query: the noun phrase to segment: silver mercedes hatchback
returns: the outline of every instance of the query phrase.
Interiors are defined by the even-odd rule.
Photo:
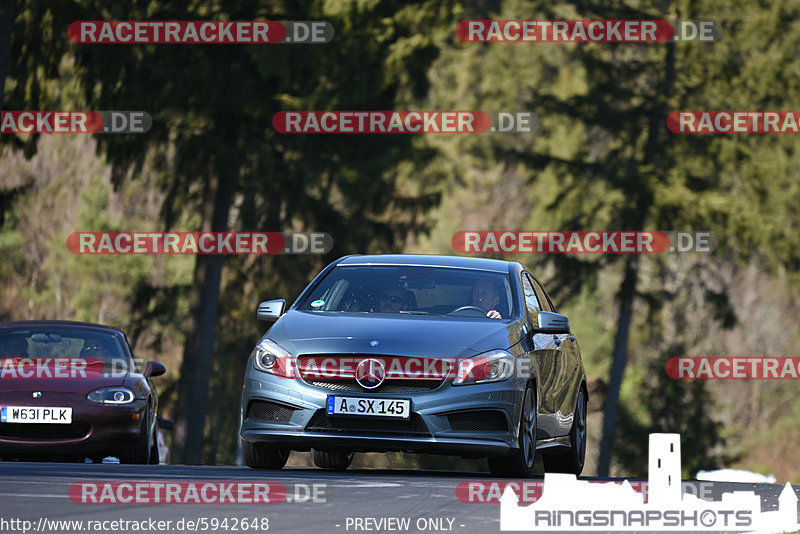
[[[490,469],[497,476],[525,477],[533,472],[535,455],[541,454],[547,471],[581,474],[585,458],[587,387],[579,346],[566,317],[558,313],[539,281],[521,263],[479,258],[415,255],[344,256],[321,271],[287,310],[283,299],[261,302],[256,317],[274,323],[252,350],[245,374],[241,406],[241,449],[246,464],[254,468],[281,469],[292,451],[312,451],[317,467],[344,470],[351,464],[355,452],[412,451],[488,458]]]

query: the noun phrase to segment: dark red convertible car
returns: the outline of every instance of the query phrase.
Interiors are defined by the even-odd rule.
[[[0,323],[0,459],[31,459],[82,460],[87,457],[97,461],[109,456],[117,457],[124,463],[158,463],[157,430],[158,394],[150,379],[165,373],[165,367],[160,362],[148,362],[141,373],[137,373],[131,349],[123,332],[110,326],[66,321],[25,321]]]

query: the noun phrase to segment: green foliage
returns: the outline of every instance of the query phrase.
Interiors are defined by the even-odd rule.
[[[28,167],[4,151],[0,187],[0,274],[4,319],[35,315],[115,322],[127,328],[139,354],[171,363],[162,398],[167,413],[173,408],[180,348],[189,329],[194,257],[74,256],[63,245],[71,231],[198,229],[206,222],[200,208],[206,186],[217,176],[233,188],[230,230],[324,231],[334,235],[335,249],[327,256],[227,258],[221,288],[204,457],[209,464],[234,462],[240,384],[247,355],[261,332],[252,314],[260,299],[296,297],[315,272],[334,257],[348,253],[414,251],[452,253],[450,238],[456,230],[639,230],[712,230],[720,240],[720,249],[709,261],[671,257],[642,258],[616,461],[620,472],[640,473],[647,431],[682,432],[686,474],[738,457],[739,449],[720,453],[733,425],[721,430],[715,411],[722,394],[700,383],[675,383],[665,377],[663,366],[668,356],[721,349],[703,339],[731,339],[747,311],[736,305],[744,292],[727,273],[758,265],[760,281],[781,274],[776,287],[796,292],[799,280],[800,156],[794,136],[766,135],[681,136],[667,132],[663,118],[674,109],[791,109],[799,100],[800,5],[784,0],[767,4],[676,0],[605,2],[303,0],[299,2],[225,0],[217,2],[134,0],[125,2],[28,0],[19,4],[5,94],[7,109],[142,109],[155,119],[148,135],[97,136],[98,147],[46,141],[36,135],[0,137],[30,158],[41,149]],[[66,39],[66,27],[74,20],[328,19],[337,31],[329,45],[79,46]],[[270,122],[278,110],[411,109],[533,110],[541,121],[537,135],[329,136],[277,134]],[[722,42],[663,45],[583,44],[469,44],[455,39],[454,23],[466,18],[714,19],[723,26]],[[605,376],[610,368],[623,256],[567,256],[511,257],[534,267],[576,329],[590,377]],[[774,428],[785,429],[790,415],[776,414]],[[763,402],[788,395],[770,390]],[[424,457],[417,465],[446,465]]]
[[[445,175],[445,194],[431,238],[420,241],[422,251],[452,252],[448,239],[457,230],[711,230],[720,240],[720,249],[714,257],[718,269],[732,261],[740,266],[756,260],[771,273],[785,269],[797,273],[798,177],[795,144],[792,136],[737,135],[697,136],[671,134],[665,127],[665,115],[674,110],[791,109],[798,100],[797,81],[785,78],[797,69],[797,50],[800,28],[785,21],[796,21],[798,6],[783,1],[760,11],[752,3],[642,2],[521,2],[509,0],[497,4],[469,3],[462,18],[493,19],[713,19],[723,26],[723,40],[717,43],[683,43],[672,45],[584,44],[465,44],[451,39],[431,70],[432,88],[428,101],[435,108],[531,110],[538,114],[541,125],[535,139],[511,135],[441,137],[429,141],[445,155],[436,168]],[[622,390],[627,429],[616,443],[651,426],[695,436],[694,427],[706,430],[698,448],[685,448],[690,467],[713,462],[722,433],[716,430],[712,399],[704,386],[644,381],[648,372],[665,380],[663,366],[651,367],[673,349],[664,340],[672,339],[690,351],[696,327],[686,323],[667,332],[647,327],[649,321],[676,310],[688,310],[678,297],[687,289],[671,282],[676,269],[686,269],[699,279],[708,264],[644,257],[635,307],[637,315],[629,349],[631,363]],[[540,272],[558,304],[584,332],[579,337],[590,374],[606,376],[617,318],[616,297],[624,255],[586,256],[544,255],[537,257],[507,257],[530,265]],[[713,304],[705,316],[692,316],[701,331],[723,333],[737,322],[725,287],[707,288],[684,296],[696,305]],[[618,466],[622,472],[635,472],[648,444],[639,440],[632,450],[619,450]],[[687,406],[695,406],[691,427],[676,419]],[[659,393],[677,402],[658,403]],[[672,275],[658,274],[663,262]]]

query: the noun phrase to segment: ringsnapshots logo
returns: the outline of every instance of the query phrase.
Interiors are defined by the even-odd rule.
[[[800,526],[797,519],[797,497],[791,485],[787,483],[779,496],[779,508],[775,511],[761,512],[761,498],[753,492],[738,492],[723,493],[721,501],[706,501],[682,492],[681,473],[680,434],[650,434],[648,486],[649,500],[645,504],[641,495],[635,491],[629,482],[601,484],[579,481],[575,475],[546,473],[542,495],[532,504],[522,507],[512,488],[505,487],[500,504],[500,530],[505,531],[534,531],[545,530],[606,532],[611,531],[657,531],[666,532],[707,531],[773,532],[796,531]]]
[[[338,111],[280,111],[274,117],[272,123],[277,132],[287,134],[457,134],[502,133],[533,134],[538,130],[539,120],[535,113],[528,111]]]
[[[143,21],[75,21],[68,28],[68,36],[72,42],[83,44],[285,44],[289,43],[302,44],[322,44],[330,42],[334,35],[334,27],[328,21]]]
[[[717,241],[713,234],[707,231],[687,232],[665,231],[459,231],[452,236],[451,243],[454,251],[464,254],[653,254],[669,252],[698,252],[709,253],[716,249]]]

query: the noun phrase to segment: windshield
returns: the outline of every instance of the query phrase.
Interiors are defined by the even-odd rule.
[[[338,266],[333,269],[302,304],[299,309],[320,312],[342,312],[445,315],[468,317],[486,317],[491,310],[498,312],[501,318],[506,319],[513,315],[513,300],[508,275],[494,272],[457,268],[370,265],[366,266]]]
[[[0,329],[0,360],[27,358],[37,359],[48,358],[83,358],[101,361],[105,367],[128,365],[130,362],[122,348],[120,341],[116,336],[89,329],[41,326]]]

